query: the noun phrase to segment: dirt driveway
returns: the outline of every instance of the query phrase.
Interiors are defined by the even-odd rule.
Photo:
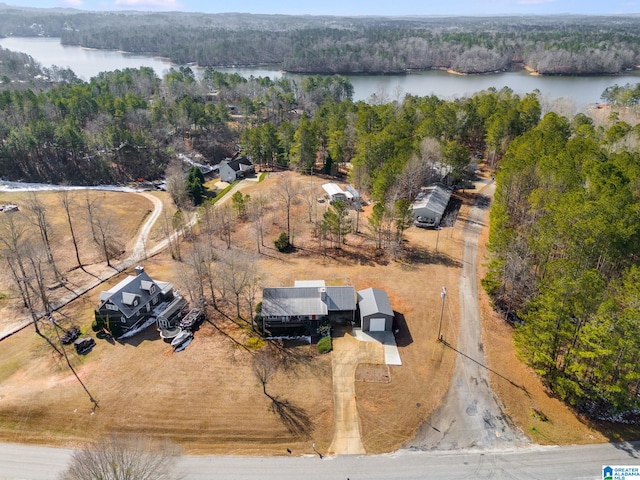
[[[332,366],[333,376],[334,420],[334,437],[328,451],[329,454],[362,454],[366,453],[361,441],[355,391],[355,373],[357,365],[362,363],[385,364],[384,349],[381,343],[373,342],[365,342],[358,340],[348,332],[343,335],[333,338]]]
[[[487,220],[490,204],[495,188],[494,182],[489,182],[482,188],[466,222],[463,238],[464,243],[463,266],[460,281],[460,332],[458,338],[445,338],[439,348],[449,348],[457,352],[455,367],[450,386],[441,404],[421,427],[415,439],[409,446],[420,449],[437,449],[444,450],[474,448],[494,448],[519,446],[528,442],[526,436],[515,427],[504,412],[504,407],[491,388],[489,382],[489,370],[485,365],[478,300],[477,263],[478,237]]]

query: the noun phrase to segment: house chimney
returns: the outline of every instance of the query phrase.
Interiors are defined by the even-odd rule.
[[[144,267],[139,265],[135,267],[136,277],[144,272]]]
[[[320,299],[323,301],[327,300],[326,299],[326,288],[324,287],[320,287],[318,290],[320,294]]]

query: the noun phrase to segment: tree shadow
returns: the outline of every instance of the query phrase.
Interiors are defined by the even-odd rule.
[[[282,400],[278,397],[269,396],[272,402],[271,407],[272,412],[278,416],[289,432],[297,437],[310,438],[314,428],[313,424],[306,410],[298,406],[287,400]]]
[[[445,254],[432,251],[425,248],[418,247],[406,246],[404,252],[405,261],[410,265],[415,264],[439,264],[447,267],[460,268],[462,267],[462,263],[450,256]]]
[[[399,347],[404,347],[409,345],[414,342],[410,331],[407,324],[404,314],[394,311],[394,320],[393,329],[394,329],[396,345]]]
[[[627,453],[629,457],[636,459],[640,458],[640,441],[625,441],[621,442],[615,442],[611,444],[617,449],[621,450]]]
[[[528,397],[530,394],[526,388],[526,387],[519,385],[503,375],[484,364],[478,361],[466,354],[462,352],[449,343],[445,340],[441,338],[440,340],[443,345],[449,348],[464,357],[490,372],[491,372],[509,383],[513,386],[523,391]]]

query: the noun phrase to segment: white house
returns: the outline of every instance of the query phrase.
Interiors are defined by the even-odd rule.
[[[342,190],[340,186],[334,183],[327,183],[322,185],[322,187],[329,197],[331,203],[332,202],[340,200],[343,201],[347,201],[347,196],[346,192]]]

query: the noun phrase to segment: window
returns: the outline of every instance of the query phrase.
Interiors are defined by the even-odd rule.
[[[105,306],[107,310],[116,311],[119,309],[114,305],[110,303],[107,303]]]

